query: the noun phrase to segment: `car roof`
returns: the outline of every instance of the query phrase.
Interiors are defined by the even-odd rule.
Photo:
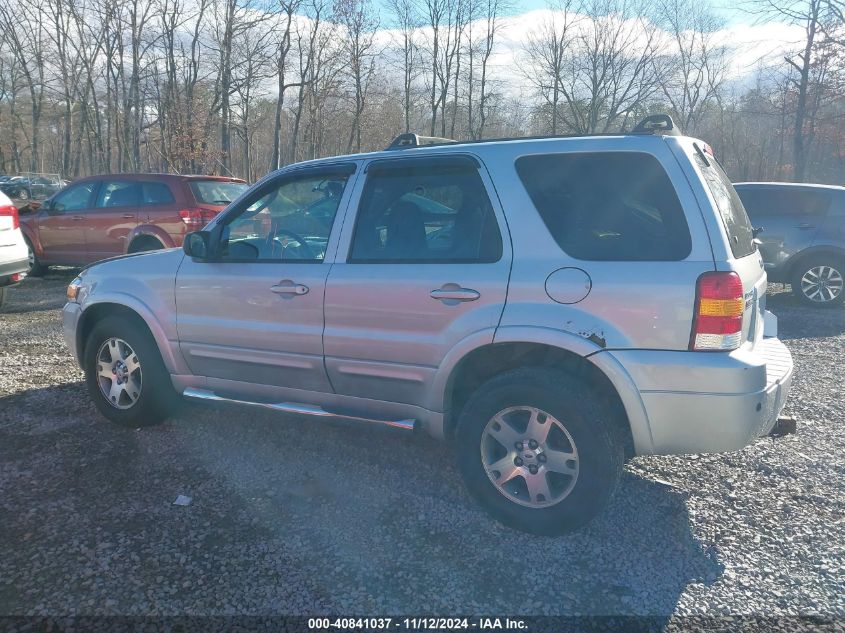
[[[74,183],[114,178],[118,179],[122,178],[131,180],[144,179],[175,180],[185,181],[186,180],[211,181],[232,182],[245,184],[244,180],[236,177],[194,174],[147,173],[111,173],[89,176],[74,180]]]
[[[382,159],[388,159],[456,154],[471,152],[481,154],[493,151],[499,147],[525,147],[550,146],[592,140],[617,144],[621,141],[626,141],[635,146],[643,147],[664,141],[664,136],[657,134],[594,134],[592,135],[568,135],[521,137],[448,142],[351,154],[339,155],[308,160],[288,165],[278,171],[285,170],[296,167],[314,166],[347,161]],[[679,134],[672,137],[678,138]]]

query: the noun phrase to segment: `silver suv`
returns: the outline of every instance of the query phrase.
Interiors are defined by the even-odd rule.
[[[668,117],[650,117],[630,135],[523,139],[461,143],[403,134],[386,151],[299,163],[270,174],[236,200],[204,230],[187,235],[183,249],[126,256],[87,267],[70,285],[63,318],[66,338],[84,370],[89,391],[100,411],[110,420],[133,428],[165,419],[180,395],[195,400],[240,404],[315,417],[335,417],[410,430],[418,427],[453,444],[468,491],[495,517],[513,528],[555,535],[582,526],[608,503],[626,458],[637,455],[731,451],[742,448],[772,427],[787,398],[793,369],[790,353],[776,337],[776,318],[765,310],[766,277],[745,210],[706,143],[678,135]]]

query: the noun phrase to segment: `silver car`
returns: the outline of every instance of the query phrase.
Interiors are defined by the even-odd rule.
[[[332,417],[408,430],[419,428],[453,445],[467,489],[493,517],[515,528],[538,534],[559,534],[583,526],[609,502],[626,458],[637,455],[732,451],[744,447],[772,427],[788,395],[793,369],[790,353],[776,337],[776,318],[765,309],[766,277],[743,206],[707,144],[676,134],[669,117],[652,117],[627,135],[507,140],[461,143],[403,134],[386,151],[300,163],[270,174],[240,197],[202,231],[188,235],[183,249],[127,256],[87,267],[70,285],[63,319],[67,341],[85,371],[88,388],[100,412],[116,423],[134,428],[164,420],[180,396],[208,402],[235,403],[318,418]]]

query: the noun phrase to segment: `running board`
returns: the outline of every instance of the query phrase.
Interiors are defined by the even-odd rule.
[[[379,425],[402,430],[413,431],[417,425],[417,420],[413,419],[389,420],[376,419],[347,414],[329,412],[318,406],[295,403],[271,403],[224,397],[211,391],[194,388],[186,388],[183,392],[183,396],[190,399],[208,402],[216,402],[257,407],[279,412],[316,417],[320,417]]]

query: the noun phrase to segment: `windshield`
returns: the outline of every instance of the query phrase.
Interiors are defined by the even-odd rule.
[[[235,199],[249,187],[246,183],[226,181],[209,180],[207,181],[192,181],[190,185],[197,202],[202,203],[216,205],[226,205]]]

